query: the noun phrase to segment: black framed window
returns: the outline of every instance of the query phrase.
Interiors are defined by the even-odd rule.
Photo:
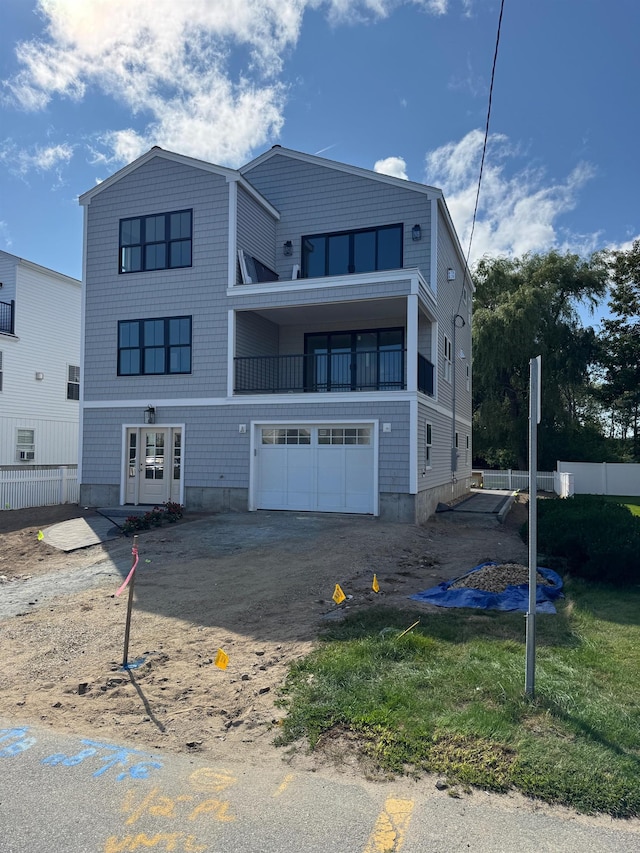
[[[192,263],[192,210],[179,211],[125,219],[120,220],[119,253],[119,273],[125,273],[190,267]]]
[[[401,223],[371,229],[306,236],[302,237],[302,277],[317,277],[371,272],[381,270],[403,268],[403,227]]]
[[[118,325],[118,376],[124,376],[171,374],[186,374],[191,372],[192,320],[190,316],[120,321]]]
[[[404,389],[405,382],[404,367],[404,331],[402,327],[397,328],[306,334],[305,339],[305,388],[310,391],[351,391]]]

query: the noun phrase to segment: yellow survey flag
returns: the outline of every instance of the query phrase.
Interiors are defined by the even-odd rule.
[[[375,573],[373,577],[372,588],[375,593],[378,593],[380,588],[379,585],[376,574]]]
[[[214,661],[214,663],[219,669],[226,670],[229,660],[228,656],[222,649],[218,649],[218,651]]]
[[[44,538],[44,534],[42,530],[39,530],[37,534],[37,537],[38,541],[42,541]]]
[[[336,584],[334,592],[332,597],[335,603],[338,604],[342,603],[346,598],[345,594],[339,584]]]

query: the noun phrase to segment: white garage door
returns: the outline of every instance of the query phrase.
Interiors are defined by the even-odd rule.
[[[256,444],[256,508],[356,513],[374,513],[374,455],[373,428],[369,425],[347,425],[293,426],[262,426],[257,429]]]

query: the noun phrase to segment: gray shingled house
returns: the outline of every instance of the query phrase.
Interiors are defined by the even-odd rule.
[[[80,499],[84,505],[156,504],[173,499],[198,510],[285,510],[371,514],[393,520],[419,522],[433,513],[437,503],[468,492],[471,472],[471,281],[441,190],[276,146],[237,171],[155,148],[80,197],[85,213]]]

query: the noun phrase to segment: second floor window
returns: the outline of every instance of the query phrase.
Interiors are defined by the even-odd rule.
[[[302,238],[302,277],[318,277],[351,274],[403,268],[403,243],[402,238],[403,228],[400,224],[371,229],[306,236]]]
[[[192,210],[180,211],[120,220],[119,257],[119,273],[125,273],[190,267],[192,262]]]
[[[124,376],[170,374],[183,374],[191,372],[191,317],[164,318],[120,321],[118,325],[118,376]]]
[[[443,362],[444,370],[444,379],[448,382],[452,382],[453,353],[452,352],[452,342],[445,334],[444,339],[444,358]]]

